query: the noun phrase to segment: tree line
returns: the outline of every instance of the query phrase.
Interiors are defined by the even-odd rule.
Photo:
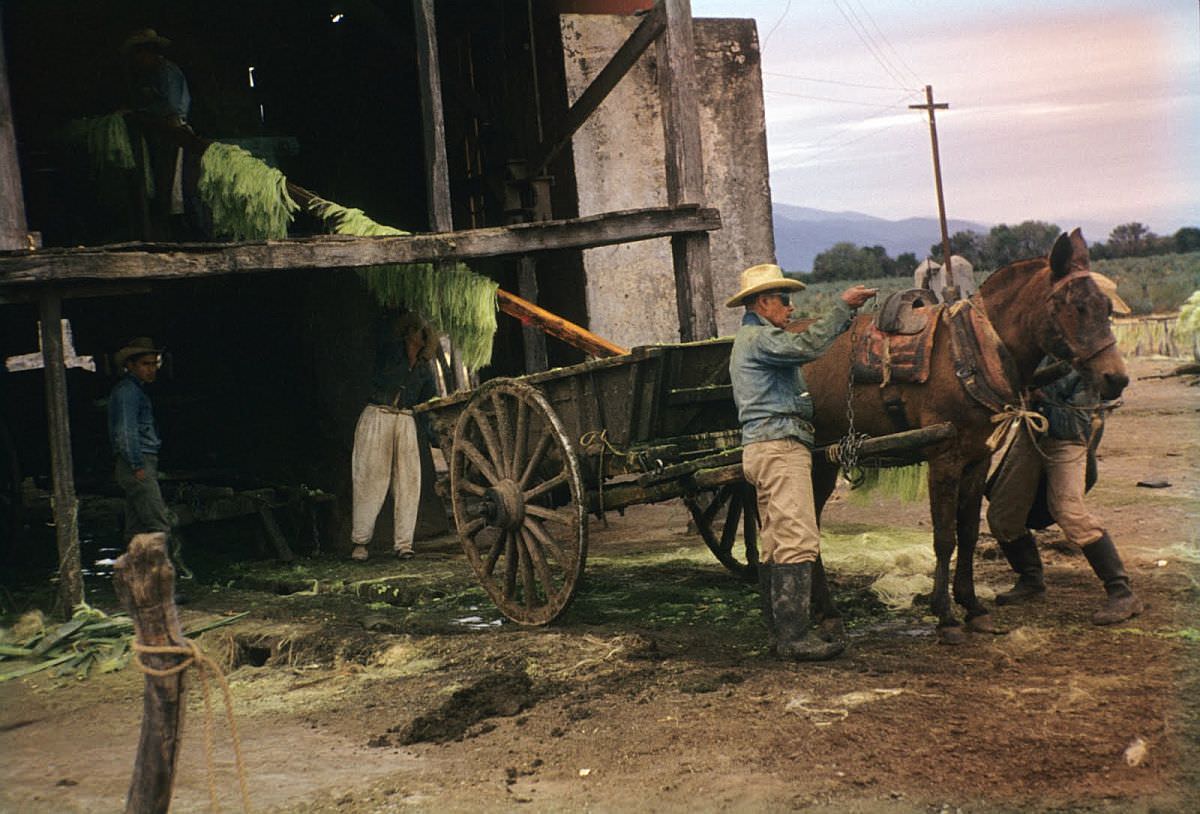
[[[972,230],[958,231],[950,237],[950,253],[966,258],[977,270],[991,270],[1019,260],[1045,255],[1062,230],[1055,224],[1030,220],[1014,226],[1003,224],[993,227],[986,235]],[[850,242],[840,242],[814,257],[812,272],[791,275],[809,281],[857,280],[886,277],[911,277],[921,259],[910,251],[891,258],[885,248],[879,245],[862,247]],[[1200,251],[1200,227],[1183,227],[1170,236],[1158,236],[1142,223],[1132,222],[1114,227],[1107,241],[1089,244],[1090,254],[1094,260]],[[929,257],[941,263],[942,247],[940,242],[930,246]]]

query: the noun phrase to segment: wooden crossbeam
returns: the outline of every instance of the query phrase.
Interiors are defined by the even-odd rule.
[[[282,270],[356,268],[395,263],[413,263],[525,254],[540,251],[619,244],[684,233],[708,232],[722,227],[717,209],[683,206],[615,212],[574,219],[537,222],[452,232],[379,237],[324,236],[309,238],[229,244],[125,244],[118,246],[0,253],[0,288],[23,284],[100,280],[179,279],[216,275]]]

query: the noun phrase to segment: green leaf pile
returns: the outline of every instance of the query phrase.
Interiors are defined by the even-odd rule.
[[[215,237],[239,240],[285,239],[295,211],[300,208],[287,191],[287,179],[280,171],[271,167],[240,147],[214,142],[205,150],[201,160],[201,172],[198,184],[199,197],[211,210]]]
[[[381,305],[388,307],[403,305],[422,314],[440,331],[447,334],[459,350],[464,363],[470,370],[477,370],[490,361],[496,325],[496,282],[474,272],[460,262],[437,267],[429,263],[380,265],[360,270],[360,276]],[[347,208],[326,200],[316,199],[307,206],[309,211],[326,221],[335,233],[358,236],[402,236],[410,233],[375,222],[359,209]]]
[[[105,115],[75,119],[68,123],[59,133],[60,138],[68,145],[81,151],[88,158],[88,166],[91,177],[101,185],[103,194],[110,205],[121,202],[127,193],[120,178],[126,173],[134,171],[137,165],[125,120],[121,114],[113,113]],[[142,159],[145,193],[150,198],[154,193],[154,183],[144,141],[139,146],[143,153]]]

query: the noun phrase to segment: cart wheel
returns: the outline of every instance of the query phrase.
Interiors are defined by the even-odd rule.
[[[467,556],[479,582],[504,615],[523,625],[546,625],[559,616],[570,603],[584,567],[587,547],[587,526],[583,485],[578,460],[564,427],[545,397],[532,386],[510,379],[496,379],[481,386],[456,421],[450,458],[450,493],[455,523]]]
[[[758,555],[757,541],[759,524],[755,489],[748,483],[741,481],[720,487],[708,505],[702,505],[696,496],[685,497],[685,502],[703,539],[713,553],[724,566],[744,581],[753,582],[757,579]],[[722,520],[719,539],[714,528],[716,520]],[[742,532],[742,540],[738,540],[739,527]]]

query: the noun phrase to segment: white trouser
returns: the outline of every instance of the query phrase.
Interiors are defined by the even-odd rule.
[[[394,505],[394,529],[393,546],[396,551],[411,551],[420,498],[421,478],[419,450],[415,422],[412,414],[377,405],[368,405],[362,412],[356,428],[352,458],[353,502],[351,541],[356,545],[367,545],[373,536],[376,519],[386,497],[390,484]]]

